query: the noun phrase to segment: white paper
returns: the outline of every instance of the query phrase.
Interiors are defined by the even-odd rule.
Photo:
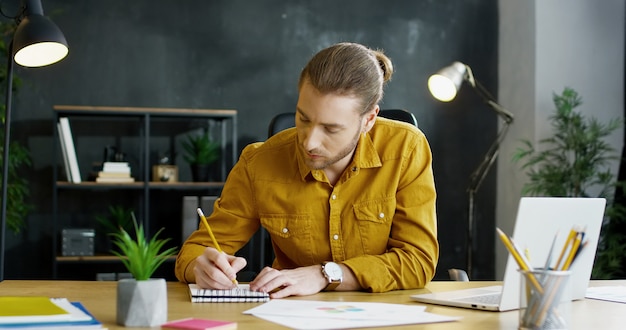
[[[286,300],[276,299],[243,312],[246,314],[251,314],[257,317],[295,329],[338,329],[368,327],[375,327],[425,323],[446,322],[458,320],[458,317],[449,317],[425,312],[425,307],[408,305],[383,303],[353,302],[340,302],[297,300]]]
[[[600,286],[598,287],[589,287],[586,292],[586,298],[602,300],[609,301],[613,302],[626,303],[626,286]]]
[[[71,302],[66,298],[50,298],[53,303],[67,311],[70,315],[70,321],[89,321],[93,319],[92,317],[77,307],[71,304]]]

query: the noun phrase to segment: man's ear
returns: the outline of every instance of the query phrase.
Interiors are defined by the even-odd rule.
[[[366,133],[370,131],[373,126],[376,120],[376,118],[380,110],[379,105],[376,105],[373,109],[365,113],[363,117],[364,122],[363,129],[363,133]]]

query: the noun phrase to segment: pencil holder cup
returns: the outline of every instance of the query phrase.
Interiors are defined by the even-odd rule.
[[[529,271],[520,270],[521,277],[520,292],[519,330],[536,329],[569,329],[571,324],[571,285],[570,281],[571,271],[558,271],[539,269]]]

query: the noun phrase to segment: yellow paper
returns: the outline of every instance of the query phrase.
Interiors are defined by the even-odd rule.
[[[68,315],[67,311],[53,303],[48,297],[33,297],[11,296],[0,297],[0,320],[4,317],[29,316],[41,316],[45,315],[49,316],[58,315]]]

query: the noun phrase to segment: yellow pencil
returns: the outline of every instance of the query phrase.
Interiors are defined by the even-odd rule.
[[[529,265],[525,260],[525,259],[514,246],[513,242],[509,238],[507,235],[498,228],[496,228],[498,234],[501,240],[504,244],[507,249],[513,257],[519,266],[523,271],[532,271],[532,269]],[[533,273],[527,273],[529,279],[535,290],[541,294],[543,294],[543,288],[537,280]]]
[[[566,239],[565,243],[554,267],[554,270],[559,270],[561,267],[562,262],[568,248],[573,242],[575,240],[577,232],[574,228],[572,228],[569,233],[568,237]]]
[[[206,228],[209,234],[214,246],[218,251],[222,253],[223,252],[219,245],[219,244],[214,235],[210,227],[206,218],[201,209],[202,208],[197,208],[197,212],[202,222]],[[232,279],[233,284],[238,284],[237,280],[236,279]]]
[[[576,255],[581,243],[582,239],[582,233],[578,232],[576,236],[572,245],[572,247],[569,252],[569,254],[564,263],[561,269],[562,271],[568,270],[573,260]]]
[[[222,252],[222,251],[210,227],[206,218],[201,209],[202,208],[197,208],[197,212],[200,217],[200,218],[207,230],[213,243],[215,248],[220,252]]]

